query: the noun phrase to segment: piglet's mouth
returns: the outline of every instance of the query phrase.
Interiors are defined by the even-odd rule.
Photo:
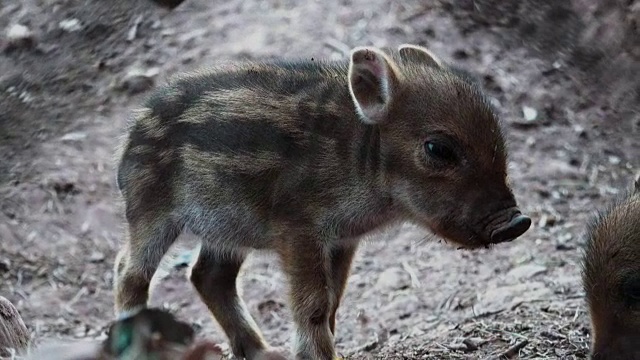
[[[428,227],[435,235],[442,237],[445,241],[451,241],[457,245],[457,249],[466,249],[470,250],[483,247],[488,248],[494,245],[514,240],[523,234],[530,228],[532,221],[528,216],[522,214],[517,207],[511,207],[495,212],[482,222],[484,226],[469,227],[444,221],[427,221]]]
[[[490,243],[495,244],[512,241],[525,233],[530,228],[532,221],[528,216],[524,215],[517,209],[509,209],[502,214],[509,216],[506,219],[502,216],[499,217],[500,221],[493,221],[492,227],[489,227],[494,229],[490,232]]]

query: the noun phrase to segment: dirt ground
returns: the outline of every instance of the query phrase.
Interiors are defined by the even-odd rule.
[[[575,359],[587,357],[590,331],[580,280],[580,261],[586,220],[630,186],[633,174],[640,170],[640,47],[638,41],[640,2],[580,0],[553,6],[544,1],[421,1],[345,0],[323,1],[268,0],[188,0],[171,12],[144,0],[81,1],[77,0],[6,0],[0,3],[0,216],[0,293],[15,303],[36,340],[101,338],[112,316],[112,266],[121,238],[123,224],[114,180],[113,153],[127,119],[151,88],[174,74],[229,60],[276,57],[343,57],[351,46],[368,44],[382,46],[415,43],[429,47],[439,56],[477,74],[501,112],[509,140],[511,181],[522,210],[534,219],[534,226],[518,241],[479,251],[461,251],[409,225],[360,248],[338,318],[337,347],[349,359],[488,359],[506,353],[512,346],[522,359]],[[287,345],[292,327],[285,299],[285,283],[273,256],[254,256],[246,265],[242,282],[244,296],[253,314],[273,345]],[[184,277],[184,269],[178,266],[160,277],[151,303],[171,309],[182,319],[192,322],[199,336],[225,342],[224,336]],[[25,30],[31,30],[30,41],[16,41]]]

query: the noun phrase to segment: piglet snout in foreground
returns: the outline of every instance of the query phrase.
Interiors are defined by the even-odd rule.
[[[526,232],[531,227],[531,220],[528,216],[524,215],[516,208],[506,211],[505,221],[497,225],[490,235],[491,243],[497,244],[498,243],[508,242],[517,238]]]

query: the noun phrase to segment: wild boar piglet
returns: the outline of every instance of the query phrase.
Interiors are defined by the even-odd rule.
[[[347,59],[336,61],[309,60],[249,62],[184,76],[155,91],[128,130],[117,172],[117,182],[124,199],[129,238],[116,259],[116,311],[121,317],[147,304],[151,279],[165,253],[184,229],[200,237],[203,244],[189,278],[228,337],[235,356],[248,359],[278,359],[284,356],[267,344],[237,290],[236,278],[247,253],[254,248],[275,251],[289,280],[290,308],[295,325],[294,356],[298,359],[334,359],[335,318],[359,239],[403,222],[413,222],[465,248],[478,248],[515,239],[527,231],[532,221],[520,211],[507,180],[507,151],[499,120],[478,85],[462,72],[451,68],[422,46],[403,45],[396,49],[354,47]]]
[[[592,359],[597,360],[623,359],[627,360],[640,359],[640,177],[638,177],[631,192],[597,215],[590,223],[587,234],[587,245],[583,261],[583,283],[592,324]]]

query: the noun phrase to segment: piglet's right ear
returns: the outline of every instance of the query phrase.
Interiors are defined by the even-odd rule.
[[[400,56],[404,59],[412,59],[416,61],[421,62],[430,66],[438,68],[443,68],[443,62],[438,57],[425,47],[409,44],[401,44],[398,49]]]
[[[377,49],[365,47],[356,47],[351,52],[349,70],[349,90],[357,111],[362,121],[368,124],[373,124],[381,122],[387,117],[389,105],[397,88],[398,78],[398,73],[395,65],[387,56]]]

